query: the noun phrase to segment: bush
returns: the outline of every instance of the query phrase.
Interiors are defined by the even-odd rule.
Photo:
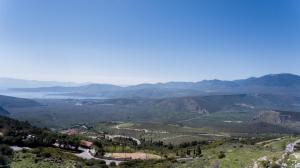
[[[281,166],[275,163],[271,164],[270,168],[281,168]]]
[[[5,166],[10,167],[6,165],[10,164],[8,163],[10,162],[8,157],[0,154],[0,166],[3,167],[7,167]]]
[[[0,146],[0,154],[4,155],[11,156],[13,155],[13,151],[9,146],[2,144]]]
[[[51,157],[51,153],[47,152],[43,152],[45,153],[42,153],[42,156],[46,158],[50,158]]]
[[[105,162],[106,161],[100,160],[90,159],[92,160],[86,160],[85,163],[87,166],[101,168],[107,168],[108,167]]]
[[[224,151],[220,151],[219,155],[218,153],[218,158],[221,159],[225,158],[226,156]]]
[[[116,163],[115,162],[111,162],[110,165],[110,166],[115,167],[116,167]]]
[[[2,144],[0,146],[0,167],[9,167],[10,159],[11,158],[13,154],[13,151],[9,146]]]

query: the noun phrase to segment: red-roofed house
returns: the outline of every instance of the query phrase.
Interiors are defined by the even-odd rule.
[[[87,148],[89,148],[89,149],[93,146],[93,142],[88,141],[84,140],[81,140],[80,142],[80,146]]]

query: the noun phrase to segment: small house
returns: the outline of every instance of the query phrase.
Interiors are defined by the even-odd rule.
[[[80,142],[80,146],[85,148],[89,148],[89,149],[93,146],[93,142],[87,141],[85,140],[81,140]]]

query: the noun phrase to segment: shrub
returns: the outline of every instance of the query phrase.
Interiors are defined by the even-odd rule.
[[[220,151],[219,155],[218,153],[218,158],[221,159],[225,158],[226,156],[224,151]]]
[[[8,155],[9,156],[13,155],[13,151],[9,146],[2,144],[0,146],[0,154],[4,155]]]
[[[281,168],[281,166],[275,163],[271,164],[270,168]]]
[[[111,162],[110,165],[110,166],[115,167],[116,167],[116,163],[115,162]]]
[[[5,167],[5,166],[9,164],[9,158],[6,156],[0,154],[0,165],[1,167]],[[8,167],[9,166],[7,166],[7,167]]]
[[[107,166],[105,162],[106,161],[100,160],[90,159],[92,160],[89,160],[85,161],[85,163],[87,166],[101,168],[107,168]]]

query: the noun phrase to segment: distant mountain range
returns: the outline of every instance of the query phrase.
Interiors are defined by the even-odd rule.
[[[80,84],[69,82],[61,82],[49,81],[45,81],[27,80],[22,79],[8,78],[0,78],[0,89],[15,88],[29,88],[42,87],[59,86],[79,86]]]
[[[300,76],[292,74],[273,74],[260,77],[254,77],[246,79],[229,81],[217,80],[205,80],[197,82],[174,82],[150,84],[143,84],[124,87],[107,84],[92,84],[80,86],[74,86],[70,87],[62,86],[47,87],[25,88],[26,87],[18,88],[12,88],[11,91],[26,92],[50,92],[60,95],[84,97],[119,98],[132,98],[136,97],[145,98],[157,98],[174,97],[191,96],[204,95],[227,94],[239,94],[243,93],[252,94],[254,93],[259,94],[272,94],[287,95],[300,96]]]

